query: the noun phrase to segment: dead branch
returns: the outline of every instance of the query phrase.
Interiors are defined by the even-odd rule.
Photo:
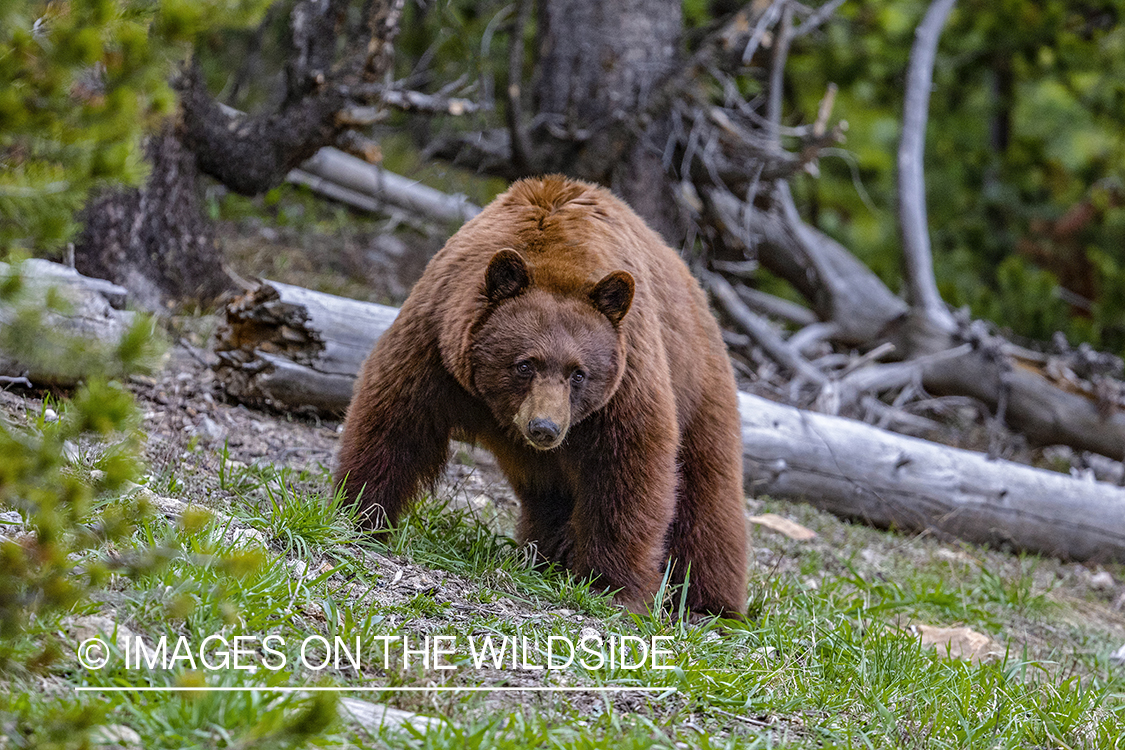
[[[836,339],[850,344],[861,344],[879,340],[886,332],[888,326],[907,311],[906,304],[888,290],[881,280],[841,245],[796,217],[795,212],[766,211],[742,202],[728,191],[707,188],[702,194],[706,207],[705,215],[729,249],[757,259],[767,268],[788,281],[808,300],[819,320],[837,323]],[[782,193],[782,205],[787,191]]]
[[[780,337],[767,322],[760,318],[745,305],[728,282],[718,274],[708,273],[704,279],[706,285],[725,310],[753,340],[777,362],[796,374],[818,385],[824,384],[827,379],[825,375],[814,367]]]
[[[807,308],[782,298],[754,289],[743,284],[737,284],[734,288],[739,297],[749,307],[759,313],[780,319],[799,326],[809,326],[817,322],[815,314]],[[716,263],[711,263],[718,270],[724,270]]]
[[[822,342],[839,338],[839,326],[833,322],[826,322],[814,321],[792,335],[788,340],[789,345],[798,351],[803,353]]]
[[[950,334],[955,328],[954,321],[939,294],[934,274],[927,219],[923,162],[925,134],[936,50],[941,30],[956,0],[934,0],[917,30],[907,74],[902,131],[898,152],[898,181],[899,224],[903,247],[904,273],[907,298],[914,310],[932,326]]]
[[[405,112],[459,116],[478,113],[488,108],[479,103],[466,98],[424,93],[417,91],[385,87],[381,85],[365,84],[341,86],[340,92],[350,100],[361,101],[377,101],[390,108]]]
[[[342,129],[348,127],[347,118],[337,118],[341,111],[356,104],[347,96],[347,87],[357,85],[362,78],[379,80],[389,68],[393,40],[404,0],[375,0],[368,5],[361,34],[347,35],[344,46],[351,54],[336,63],[340,35],[338,26],[346,8],[346,0],[329,0],[326,4],[304,0],[295,4],[291,16],[293,54],[286,73],[287,95],[278,111],[254,116],[229,114],[208,92],[197,63],[189,64],[176,80],[183,112],[178,134],[183,143],[195,154],[198,168],[241,194],[257,194],[280,184],[289,172],[323,146],[331,144]]]
[[[1125,459],[1125,410],[1104,411],[1095,397],[1057,387],[1042,371],[987,354],[978,346],[969,354],[924,368],[923,382],[927,390],[938,395],[966,395],[980,400],[996,411],[1006,395],[1005,421],[1036,445],[1062,444],[1081,450],[1091,451],[1116,460]]]

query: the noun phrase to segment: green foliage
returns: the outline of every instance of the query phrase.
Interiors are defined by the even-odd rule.
[[[137,184],[145,174],[139,146],[142,136],[174,109],[175,98],[168,81],[177,63],[189,55],[190,43],[201,34],[223,24],[247,23],[268,4],[267,0],[68,0],[61,2],[28,2],[24,0],[0,0],[0,254],[14,247],[41,250],[55,248],[75,232],[74,217],[91,188],[107,183]]]
[[[131,396],[117,385],[96,379],[83,386],[57,419],[48,420],[43,412],[24,430],[0,420],[0,505],[18,511],[30,533],[20,544],[8,539],[0,543],[0,638],[0,662],[11,656],[6,647],[31,619],[73,607],[93,589],[106,585],[111,568],[108,561],[88,554],[102,544],[117,541],[131,534],[133,521],[144,513],[138,501],[101,502],[137,478],[139,445]],[[83,476],[66,460],[66,444],[96,439],[98,445],[97,469]]]
[[[141,437],[137,431],[138,417],[131,394],[106,375],[126,375],[150,360],[156,348],[150,321],[140,320],[116,349],[91,349],[88,344],[48,329],[39,318],[40,307],[24,298],[25,287],[17,272],[0,280],[5,315],[0,320],[0,352],[34,368],[43,362],[34,351],[40,346],[49,360],[71,359],[71,374],[87,378],[69,402],[46,401],[43,410],[20,427],[0,417],[0,507],[16,511],[26,532],[18,542],[6,538],[0,544],[0,670],[14,666],[28,643],[15,638],[33,622],[73,608],[108,582],[111,573],[128,567],[128,562],[98,553],[107,545],[119,542],[132,534],[134,523],[145,514],[144,502],[120,496],[123,489],[139,477]],[[37,656],[36,663],[50,662]]]
[[[938,279],[946,300],[1025,335],[1046,340],[1055,330],[1119,352],[1125,350],[1125,327],[1114,304],[1116,274],[1125,264],[1125,226],[1106,183],[1119,185],[1125,177],[1125,138],[1119,125],[1125,112],[1125,4],[1119,0],[1033,3],[1015,0],[993,3],[977,0],[957,5],[941,37],[927,131],[926,160],[927,203]],[[797,111],[811,116],[829,81],[840,86],[834,115],[849,122],[846,158],[823,158],[821,178],[803,180],[798,194],[819,225],[842,241],[893,286],[899,281],[900,252],[894,217],[894,164],[902,107],[902,86],[915,26],[929,4],[920,0],[863,0],[844,4],[819,36],[797,39],[791,60],[789,92],[798,100]],[[1097,300],[1088,314],[1060,302],[1059,279],[1083,253],[1091,265]],[[1075,237],[1060,241],[1043,230],[1083,200],[1095,206],[1094,218]]]
[[[291,471],[284,470],[276,476],[268,478],[259,485],[257,495],[265,494],[265,498],[254,503],[248,523],[279,542],[286,549],[306,557],[314,550],[358,540],[362,536],[357,530],[358,511],[347,504],[341,488],[326,499],[318,488],[311,488],[306,476],[303,488]]]

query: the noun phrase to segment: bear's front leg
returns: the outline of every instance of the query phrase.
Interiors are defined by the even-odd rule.
[[[575,499],[569,530],[574,540],[567,566],[577,574],[595,576],[599,586],[616,591],[616,602],[634,612],[643,612],[651,603],[664,571],[666,536],[675,512],[677,432],[672,417],[675,407],[649,409],[653,401],[634,401],[619,392],[604,410],[583,422],[568,439],[568,472]]]
[[[374,530],[394,525],[420,490],[437,478],[448,457],[448,447],[456,417],[465,398],[463,391],[442,365],[436,341],[431,341],[425,326],[405,309],[380,340],[366,361],[357,382],[340,443],[335,484],[342,487],[350,504],[358,506],[361,525]]]

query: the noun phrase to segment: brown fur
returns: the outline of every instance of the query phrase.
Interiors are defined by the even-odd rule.
[[[683,262],[626,205],[601,188],[559,177],[521,180],[464,226],[432,260],[390,329],[383,335],[363,367],[342,437],[337,478],[372,527],[395,522],[422,486],[435,480],[446,461],[452,436],[481,443],[495,455],[521,502],[520,535],[545,557],[618,592],[618,601],[635,611],[650,602],[670,557],[677,582],[690,564],[688,601],[693,610],[727,615],[744,613],[746,598],[746,543],[737,396],[729,359],[704,295]]]

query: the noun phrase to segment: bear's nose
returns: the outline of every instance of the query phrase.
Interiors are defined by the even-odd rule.
[[[558,437],[560,430],[558,425],[551,420],[539,418],[531,419],[528,425],[528,434],[531,439],[539,443],[549,443],[554,441]]]

